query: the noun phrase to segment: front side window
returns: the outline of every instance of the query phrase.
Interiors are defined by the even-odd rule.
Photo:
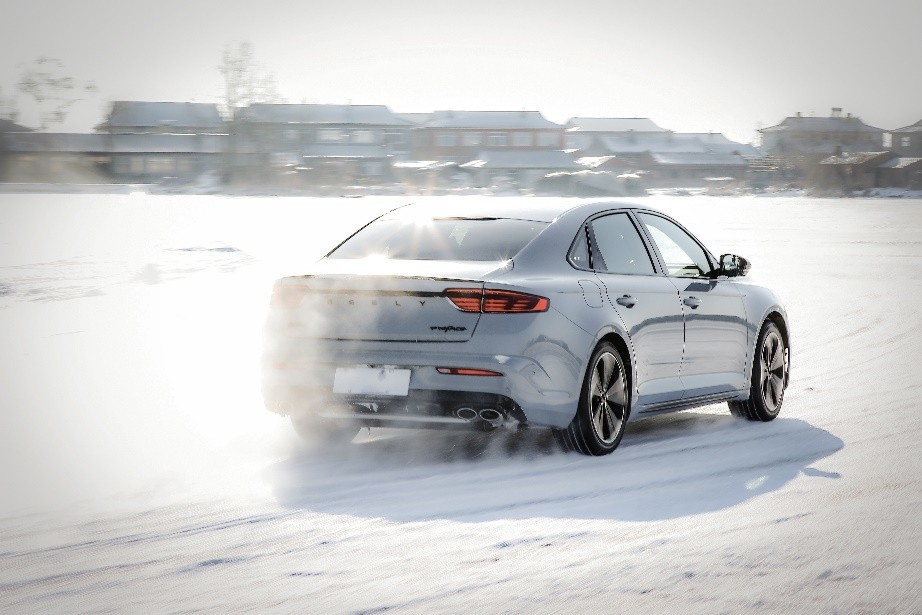
[[[667,275],[679,277],[700,277],[711,271],[712,266],[703,248],[686,232],[680,227],[665,218],[644,213],[637,214],[651,236],[665,262]]]
[[[592,266],[594,270],[617,274],[653,275],[655,271],[652,261],[636,228],[626,213],[619,213],[596,218],[590,222],[590,233],[592,248]]]
[[[509,260],[546,227],[548,223],[526,220],[495,218],[446,218],[424,219],[392,217],[378,219],[362,229],[329,254],[329,258],[354,259],[372,257],[406,260],[496,261]]]

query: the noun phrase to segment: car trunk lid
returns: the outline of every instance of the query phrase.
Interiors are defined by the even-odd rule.
[[[325,263],[310,275],[283,278],[276,283],[273,299],[273,314],[277,324],[282,324],[289,333],[301,337],[346,340],[434,342],[461,342],[471,339],[481,313],[460,311],[447,297],[446,289],[482,290],[484,274],[497,268],[497,263],[419,262],[387,262],[369,263],[358,260]]]

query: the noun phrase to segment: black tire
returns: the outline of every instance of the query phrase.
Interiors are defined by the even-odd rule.
[[[628,380],[624,361],[619,350],[609,342],[601,342],[590,359],[582,387],[579,403],[575,417],[567,429],[555,431],[555,435],[562,448],[588,455],[599,456],[608,454],[617,448],[623,436],[629,413],[629,397]]]
[[[763,325],[759,335],[753,359],[749,400],[728,402],[730,412],[735,416],[752,421],[771,421],[779,414],[783,401],[784,392],[788,383],[789,352],[784,338],[776,324],[767,320]]]
[[[295,431],[301,439],[308,443],[324,445],[342,445],[350,443],[360,431],[359,426],[300,415],[291,415],[290,420]]]

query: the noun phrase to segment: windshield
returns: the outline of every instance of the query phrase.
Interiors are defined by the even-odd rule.
[[[548,225],[544,222],[498,218],[455,218],[415,219],[383,218],[375,221],[358,232],[329,254],[328,258],[355,259],[375,256],[393,259],[410,260],[437,260],[482,261],[506,260],[512,257]]]

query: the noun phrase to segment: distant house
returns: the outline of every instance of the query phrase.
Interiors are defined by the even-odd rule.
[[[420,160],[452,161],[462,163],[486,158],[481,152],[498,151],[550,151],[563,149],[564,127],[544,118],[539,111],[435,111],[415,129],[413,156]]]
[[[0,147],[8,152],[9,160],[2,181],[57,183],[101,183],[113,181],[125,183],[157,183],[166,180],[191,182],[206,172],[219,173],[227,135],[163,134],[96,134],[34,133],[8,133],[0,135]]]
[[[405,158],[409,153],[411,123],[398,117],[384,105],[267,104],[261,103],[238,109],[234,121],[234,174],[238,182],[257,183],[277,183],[280,176],[287,175],[292,185],[319,183],[344,183],[388,180],[390,176],[390,161]]]
[[[617,139],[644,138],[648,136],[663,135],[669,131],[660,127],[648,118],[613,118],[573,117],[565,125],[566,130],[565,145],[566,149],[579,150],[588,149],[599,137],[609,137]]]
[[[583,168],[568,154],[561,150],[484,150],[478,154],[478,158],[459,165],[459,167],[473,173],[475,185],[486,187],[498,184],[519,188],[533,188],[538,181],[549,173],[568,171],[577,171]]]
[[[136,101],[114,101],[105,121],[95,127],[96,132],[106,137],[108,160],[106,166],[112,178],[117,181],[130,183],[191,182],[205,173],[223,175],[228,130],[218,111],[217,105],[209,103]]]
[[[657,132],[616,134],[597,134],[591,145],[578,153],[588,156],[610,157],[622,167],[643,173],[645,183],[652,187],[699,187],[712,185],[716,181],[741,181],[747,179],[749,159],[760,156],[758,150],[751,145],[735,142],[719,133],[677,133],[670,131]]]
[[[99,183],[107,181],[104,165],[107,161],[107,148],[103,135],[83,134],[24,132],[0,132],[0,152],[4,161],[0,170],[0,181],[20,183]]]
[[[648,161],[644,166],[647,173],[644,177],[646,185],[652,187],[711,187],[726,182],[740,182],[747,179],[748,163],[741,155],[709,152],[651,152]]]
[[[877,170],[877,187],[897,187],[915,190],[922,190],[922,157],[900,157],[892,158],[881,164]]]
[[[922,157],[922,120],[912,125],[894,130],[889,133],[890,139],[890,149],[901,156],[912,157]]]
[[[8,119],[0,119],[0,182],[4,182],[19,181],[20,174],[16,169],[20,154],[9,149],[5,135],[8,133],[21,133],[30,132],[31,129],[20,125]]]
[[[762,136],[762,150],[767,154],[781,156],[800,156],[809,159],[817,160],[833,155],[838,151],[861,152],[881,151],[883,144],[884,130],[864,124],[859,118],[853,116],[849,113],[843,116],[841,108],[833,108],[830,117],[805,117],[799,113],[795,116],[787,118],[777,125],[759,130]]]
[[[842,152],[819,161],[818,174],[815,181],[816,187],[825,190],[848,192],[878,187],[879,182],[878,177],[880,167],[896,157],[890,152],[884,151],[875,151],[871,152]]]
[[[115,134],[227,134],[226,123],[221,118],[216,104],[180,102],[115,101],[105,121],[95,127],[96,132]]]

